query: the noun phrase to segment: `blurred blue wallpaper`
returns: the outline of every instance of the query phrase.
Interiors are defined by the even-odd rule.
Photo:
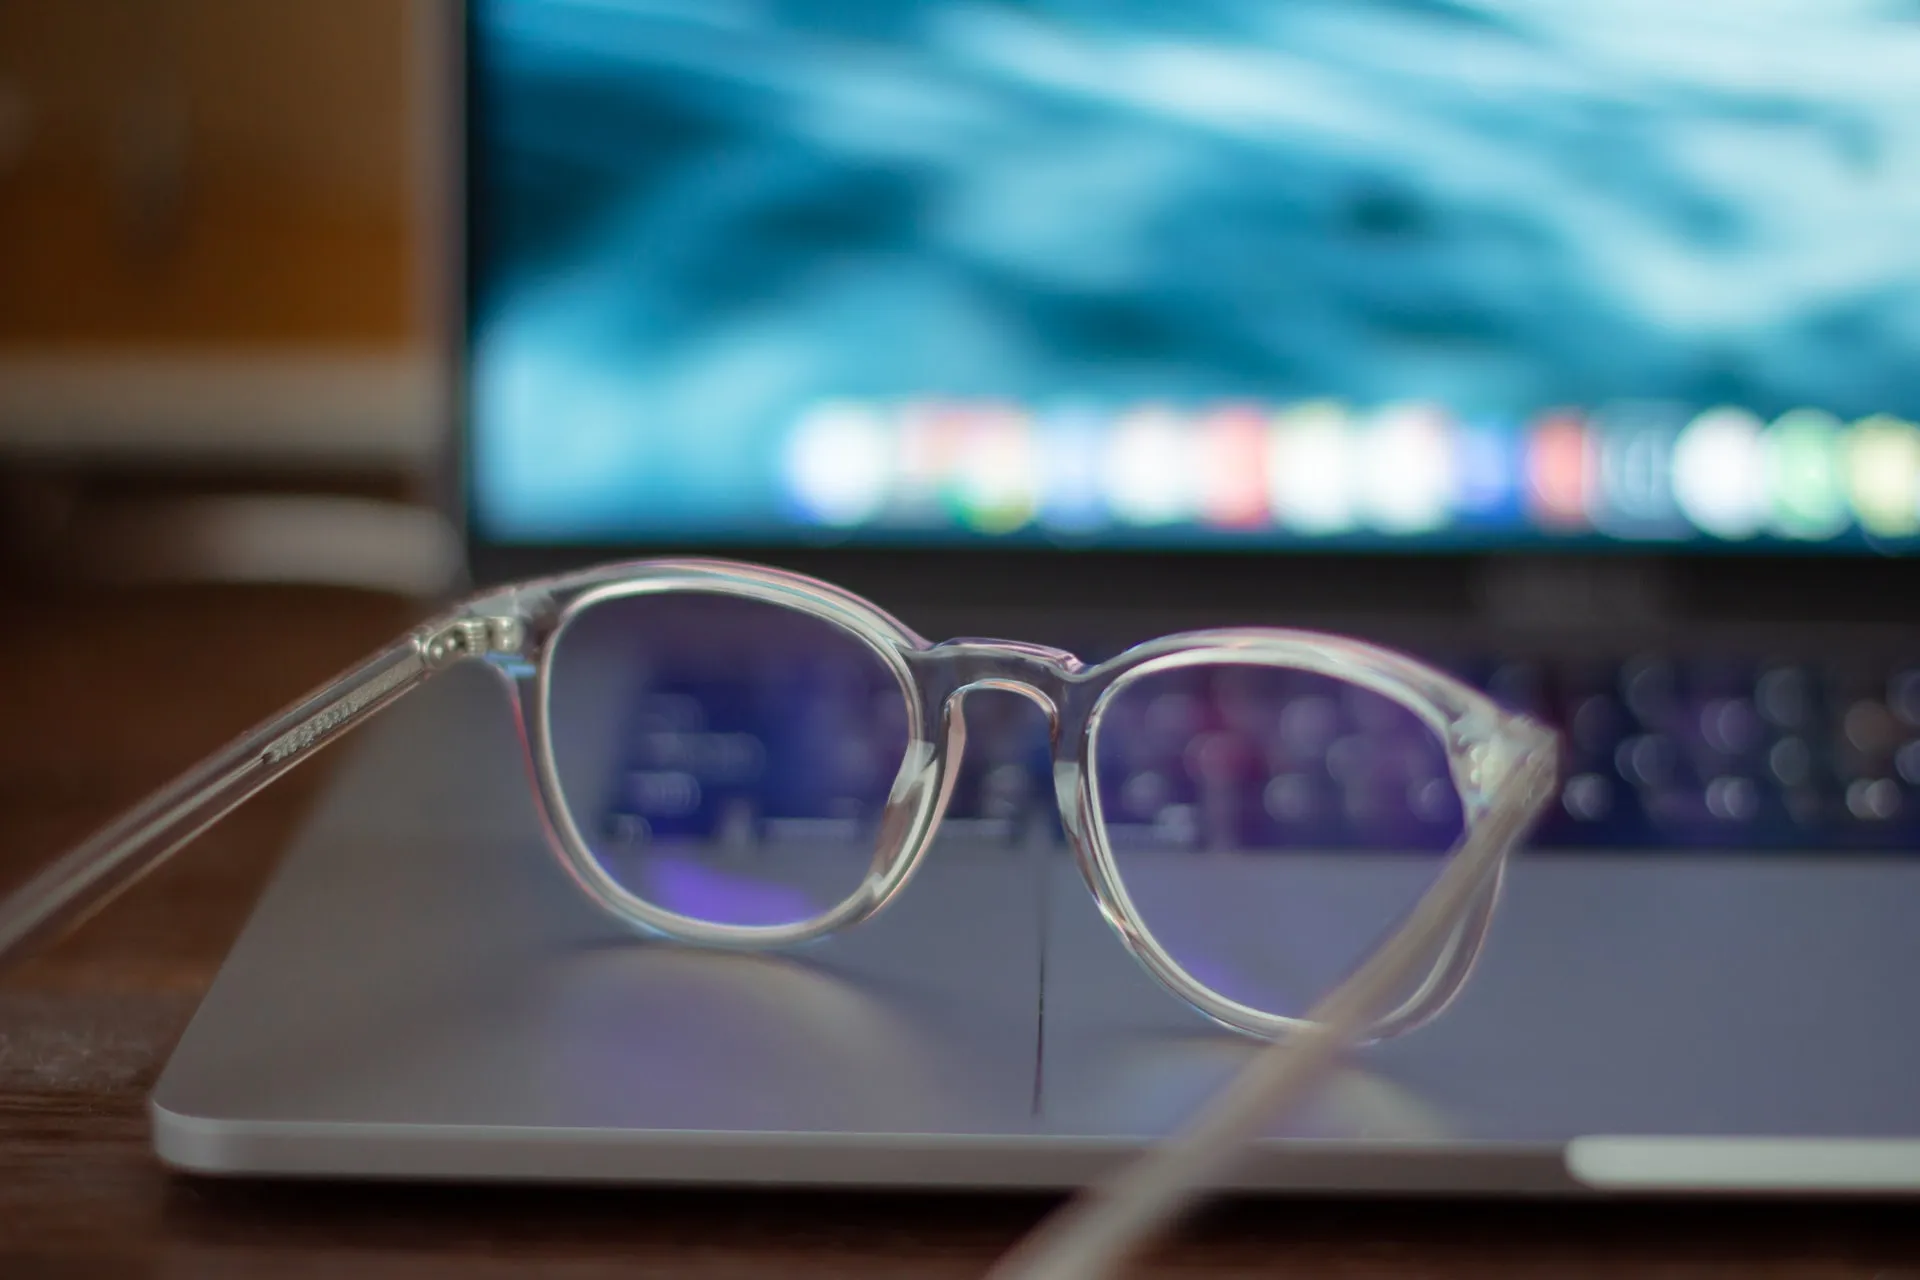
[[[1835,501],[1879,501],[1876,528],[1906,538],[1920,493],[1848,498],[1850,424],[1920,417],[1920,2],[1863,0],[477,0],[472,17],[472,495],[477,519],[494,536],[548,541],[1059,538],[1058,486],[1200,462],[1178,494],[1108,510],[1100,491],[1071,536],[1082,542],[1290,544],[1311,537],[1489,543],[1561,536],[1534,508],[1553,499],[1554,456],[1529,461],[1530,432],[1543,413],[1605,424],[1610,405],[1665,406],[1664,449],[1708,409],[1831,423],[1831,462],[1752,433],[1753,490],[1699,497],[1700,510],[1753,510],[1752,531],[1778,535],[1766,485],[1833,486]],[[1278,428],[1303,404],[1329,406],[1355,433],[1383,406],[1428,406],[1434,448],[1339,454],[1330,487],[1389,486],[1352,520],[1290,521],[1284,509],[1212,493],[1208,468],[1293,467],[1209,417],[1226,404]],[[915,507],[903,494],[941,464],[912,426],[959,415],[957,504]],[[1156,405],[1178,447],[1164,468],[1088,458],[1127,435],[1128,416]],[[1390,470],[1417,456],[1446,479],[1428,487],[1353,469]],[[1589,498],[1609,473],[1598,443],[1572,459]],[[1920,436],[1871,436],[1920,477]],[[1700,537],[1702,520],[1649,526],[1660,537]],[[1416,504],[1413,518],[1367,521],[1382,504]],[[1612,525],[1574,512],[1576,533],[1607,537]],[[1655,450],[1650,485],[1682,486]]]

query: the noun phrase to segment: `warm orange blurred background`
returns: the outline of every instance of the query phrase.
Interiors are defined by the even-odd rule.
[[[0,2],[0,563],[35,580],[314,580],[431,591],[452,569],[451,533],[433,507],[445,381],[433,357],[441,219],[432,206],[451,138],[437,114],[432,40],[449,16],[432,0],[7,0]]]
[[[12,356],[23,352],[399,346],[411,339],[417,318],[408,244],[413,207],[408,59],[417,6],[388,0],[12,0],[0,6],[0,344]]]

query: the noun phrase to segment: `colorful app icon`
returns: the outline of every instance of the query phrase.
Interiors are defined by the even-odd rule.
[[[1528,514],[1537,527],[1550,532],[1577,532],[1591,526],[1592,485],[1589,434],[1583,417],[1570,410],[1555,410],[1542,415],[1533,424],[1526,443],[1525,465]]]
[[[1036,446],[1039,487],[1039,522],[1049,529],[1062,534],[1087,533],[1106,523],[1107,515],[1101,492],[1101,464],[1107,424],[1104,416],[1090,408],[1069,406],[1048,411],[1037,423]]]
[[[896,434],[893,491],[888,502],[891,515],[903,524],[920,525],[943,523],[949,518],[946,511],[965,441],[966,415],[961,405],[935,400],[916,400],[901,405],[893,419]]]
[[[1268,478],[1273,513],[1283,526],[1307,536],[1327,536],[1350,532],[1357,518],[1354,492],[1357,444],[1349,411],[1336,400],[1315,400],[1281,410],[1270,429]]]
[[[954,493],[960,516],[966,525],[982,533],[1003,534],[1017,530],[1033,518],[1037,502],[1038,479],[1035,453],[1026,415],[1011,406],[984,405],[966,415]]]
[[[1111,437],[1102,473],[1109,508],[1120,522],[1140,526],[1156,526],[1187,520],[1194,512],[1194,455],[1189,422],[1177,412],[1163,406],[1145,406],[1123,413]]]
[[[1850,520],[1841,450],[1841,427],[1834,415],[1818,409],[1796,409],[1783,414],[1763,433],[1762,444],[1770,506],[1770,528],[1781,537],[1806,540],[1826,540],[1846,530]]]
[[[1769,509],[1762,422],[1753,412],[1725,405],[1702,412],[1683,429],[1675,443],[1672,467],[1675,500],[1682,514],[1696,528],[1714,538],[1742,541],[1756,536],[1766,524]]]
[[[1418,535],[1442,529],[1451,518],[1457,483],[1457,463],[1451,423],[1441,407],[1420,402],[1389,405],[1375,412],[1359,436],[1357,490],[1361,515],[1372,528],[1396,536]]]
[[[1263,413],[1253,406],[1235,405],[1213,409],[1200,420],[1197,442],[1197,495],[1200,512],[1205,522],[1226,528],[1255,528],[1269,520],[1266,425]]]
[[[1853,514],[1867,534],[1881,538],[1908,538],[1920,532],[1920,426],[1886,415],[1875,415],[1854,424],[1847,434],[1845,445],[1847,479]]]
[[[883,414],[873,406],[850,402],[829,402],[815,406],[803,415],[788,442],[784,465],[790,495],[806,517],[828,527],[854,527],[872,519],[885,503],[893,461],[892,438]]]
[[[1679,435],[1688,422],[1684,407],[1664,402],[1637,401],[1612,404],[1590,418],[1590,437],[1595,465],[1593,502],[1590,514],[1598,530],[1621,539],[1662,539],[1682,536],[1688,530],[1674,491],[1673,464]]]
[[[1503,524],[1515,519],[1523,486],[1522,463],[1524,458],[1516,425],[1490,417],[1476,417],[1457,425],[1454,438],[1456,451],[1456,513],[1460,520],[1482,525]]]

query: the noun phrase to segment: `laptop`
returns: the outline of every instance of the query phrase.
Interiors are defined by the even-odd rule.
[[[1914,1191],[1920,1184],[1920,653],[1913,553],[1920,550],[1920,138],[1912,129],[1920,27],[1890,8],[1452,4],[710,3],[480,0],[432,31],[452,148],[457,486],[476,584],[650,552],[729,555],[806,570],[866,594],[926,635],[1009,635],[1104,657],[1143,637],[1201,625],[1271,623],[1338,629],[1419,652],[1565,731],[1562,790],[1513,874],[1481,963],[1460,1001],[1431,1026],[1360,1052],[1239,1171],[1246,1188],[1476,1192]],[[1164,995],[1109,935],[1024,780],[1045,727],[1016,699],[981,719],[942,839],[909,889],[873,921],[795,956],[719,955],[637,940],[583,902],[541,843],[507,709],[487,674],[456,669],[358,733],[153,1092],[155,1147],[176,1168],[221,1175],[995,1187],[1073,1186],[1169,1131],[1253,1050]],[[1149,800],[1154,829],[1181,830],[1177,788]]]

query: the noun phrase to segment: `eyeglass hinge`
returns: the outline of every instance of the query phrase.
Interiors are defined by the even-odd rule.
[[[521,656],[527,637],[524,624],[518,617],[502,616],[471,616],[460,618],[431,633],[422,641],[421,652],[429,667],[437,669],[467,657],[496,658]]]

